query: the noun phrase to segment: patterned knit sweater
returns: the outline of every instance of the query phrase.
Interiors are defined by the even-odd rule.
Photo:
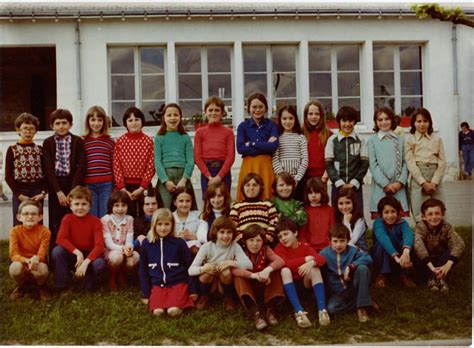
[[[279,145],[272,157],[272,166],[274,171],[277,175],[285,171],[289,173],[294,177],[296,181],[300,181],[303,177],[306,171],[308,164],[308,148],[306,139],[303,134],[291,133],[282,133],[279,138]]]
[[[108,136],[102,135],[102,136],[95,138],[89,136],[84,139],[83,143],[86,160],[86,172],[84,180],[84,183],[89,184],[109,182],[113,182],[113,163],[114,141]]]
[[[274,243],[276,240],[275,231],[275,227],[278,222],[278,212],[272,202],[268,201],[243,201],[241,202],[235,202],[232,207],[229,216],[237,225],[237,232],[242,233],[248,225],[257,224],[264,228],[268,234],[270,234],[274,239]]]

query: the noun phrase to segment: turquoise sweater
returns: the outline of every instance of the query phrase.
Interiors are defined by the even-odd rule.
[[[190,138],[188,134],[181,134],[177,131],[167,131],[166,135],[156,135],[154,139],[154,146],[155,168],[160,181],[164,183],[169,180],[165,169],[175,167],[184,169],[183,177],[190,179],[194,168],[194,163],[193,146]]]

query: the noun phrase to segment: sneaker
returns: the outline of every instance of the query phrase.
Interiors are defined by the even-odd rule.
[[[307,312],[304,312],[300,311],[294,314],[298,326],[302,328],[307,328],[313,325],[311,323],[307,316]]]
[[[430,291],[438,291],[440,290],[438,286],[438,282],[434,279],[429,279],[427,283],[427,287],[428,287]]]
[[[273,326],[277,325],[279,322],[276,316],[272,307],[268,307],[265,312],[265,316],[268,323]]]
[[[448,292],[449,290],[449,288],[445,280],[446,279],[441,279],[439,280],[438,281],[438,286],[441,292]]]
[[[376,286],[380,288],[384,288],[386,286],[386,282],[385,277],[383,274],[378,274],[375,281]]]
[[[25,293],[24,292],[20,287],[16,287],[11,293],[9,296],[10,300],[17,300],[23,297],[24,297]]]
[[[358,320],[360,323],[364,323],[368,321],[369,319],[367,311],[365,308],[358,308],[357,311]]]
[[[262,330],[268,326],[265,320],[260,313],[260,312],[256,311],[254,315],[255,326],[258,331]]]
[[[322,310],[320,311],[319,312],[319,322],[320,326],[328,326],[330,323],[330,318],[328,313],[327,310]]]
[[[200,296],[196,303],[196,308],[200,310],[201,309],[207,308],[208,298],[207,296]]]
[[[372,300],[372,309],[375,311],[379,311],[380,309],[380,307],[378,303],[374,300]]]
[[[230,296],[224,296],[224,309],[227,311],[232,311],[236,310],[236,305],[232,297]]]
[[[416,288],[416,285],[410,277],[404,274],[401,274],[400,277],[401,281],[405,287],[410,288]]]

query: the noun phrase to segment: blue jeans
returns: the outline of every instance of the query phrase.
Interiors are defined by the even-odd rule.
[[[99,218],[103,217],[107,212],[107,205],[109,197],[112,192],[113,188],[113,182],[102,182],[104,183],[86,184],[86,187],[91,191],[92,195],[92,205],[90,213],[95,216]]]
[[[474,145],[462,145],[461,147],[464,163],[464,170],[465,174],[471,176],[472,172],[472,169],[474,165]]]
[[[203,201],[207,190],[209,180],[202,174],[201,175],[201,180],[202,196]],[[231,177],[230,170],[222,179],[222,180],[226,186],[229,193],[231,192]],[[213,177],[217,175],[222,167],[222,165],[218,167],[206,163],[206,165],[209,171]]]

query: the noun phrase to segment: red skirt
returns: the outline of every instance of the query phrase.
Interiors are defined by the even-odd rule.
[[[153,286],[149,300],[149,309],[151,312],[155,309],[159,308],[164,309],[175,307],[182,309],[189,307],[194,307],[194,303],[189,296],[188,289],[188,285],[185,283],[180,283],[170,287]]]

